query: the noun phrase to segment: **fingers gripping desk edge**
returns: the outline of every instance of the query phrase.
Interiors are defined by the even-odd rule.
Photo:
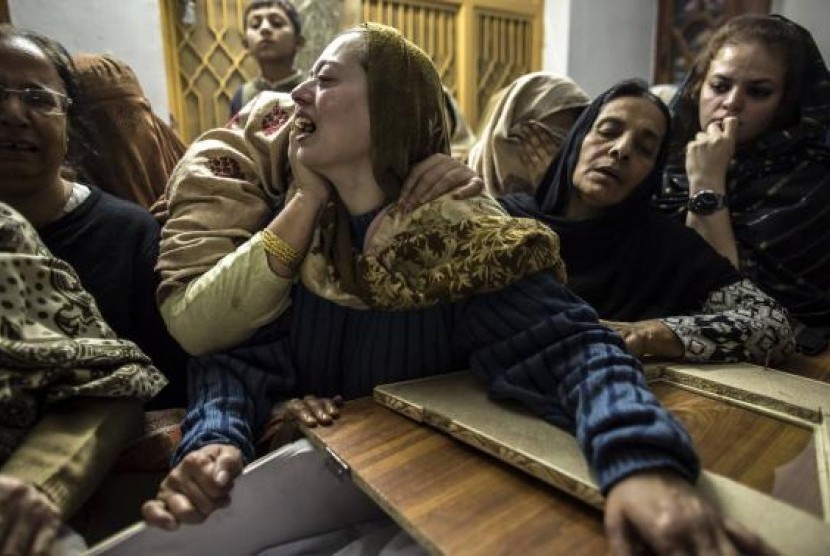
[[[148,554],[175,554],[179,556],[195,556],[237,554],[255,554],[265,549],[384,517],[382,511],[354,484],[333,472],[318,450],[305,439],[288,445],[251,463],[235,481],[229,507],[214,511],[202,525],[183,525],[171,532],[138,523],[120,532],[92,548],[87,555],[136,556]],[[320,512],[319,507],[326,507],[326,512]]]

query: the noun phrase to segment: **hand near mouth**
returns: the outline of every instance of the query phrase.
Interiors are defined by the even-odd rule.
[[[689,180],[691,194],[703,189],[709,189],[719,193],[725,193],[726,173],[730,162],[734,154],[737,141],[738,119],[734,117],[728,117],[720,121],[715,120],[709,123],[705,131],[698,132],[696,136],[686,147],[686,169]]]
[[[327,203],[331,193],[331,187],[328,181],[321,175],[307,167],[299,160],[298,155],[299,148],[297,137],[301,132],[298,128],[296,123],[299,118],[295,117],[289,137],[289,147],[288,151],[290,164],[296,187],[298,193],[308,197],[319,203],[321,207]]]

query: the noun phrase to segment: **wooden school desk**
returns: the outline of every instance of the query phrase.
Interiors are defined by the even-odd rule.
[[[346,471],[353,481],[433,554],[606,554],[608,547],[604,535],[601,511],[578,498],[597,501],[575,481],[565,486],[570,495],[531,475],[546,477],[547,470],[522,457],[517,442],[497,443],[470,436],[463,442],[440,430],[453,429],[453,407],[469,405],[461,398],[484,395],[480,384],[470,377],[446,375],[435,379],[460,389],[444,396],[427,395],[430,425],[406,417],[368,398],[348,402],[337,425],[306,430],[313,443],[329,453],[331,470]],[[793,358],[781,366],[792,370],[786,373],[747,365],[680,366],[651,364],[646,370],[657,396],[688,426],[706,469],[718,475],[716,494],[736,492],[734,501],[726,497],[727,512],[749,501],[752,510],[742,520],[768,535],[771,530],[786,543],[802,543],[798,550],[781,550],[785,554],[830,554],[828,515],[828,426],[823,417],[830,413],[830,381],[815,380],[830,374],[830,353],[820,358]],[[219,514],[205,527],[187,527],[174,536],[137,525],[101,544],[91,553],[125,556],[162,552],[174,545],[176,554],[205,554],[219,547],[217,540],[251,528],[250,518]],[[256,482],[239,481],[234,493],[239,501],[272,490],[267,457],[249,467],[259,466]],[[381,387],[387,396],[397,396],[412,408],[418,405],[418,389],[406,383]],[[505,408],[495,404],[481,412],[497,423],[503,421]],[[535,446],[551,446],[549,430],[535,433]],[[526,415],[520,430],[547,425]],[[486,427],[470,426],[486,437]],[[484,452],[497,452],[508,464]],[[584,461],[574,476],[586,473]],[[762,495],[773,499],[757,503]]]
[[[433,552],[448,554],[545,554],[592,555],[608,553],[607,543],[604,537],[601,512],[473,448],[467,446],[436,430],[403,417],[368,398],[347,403],[336,426],[307,429],[307,434],[314,444],[338,454],[343,463],[348,465],[351,478],[416,539]]]
[[[306,430],[313,443],[330,452],[334,467],[339,466],[409,533],[432,552],[450,554],[599,554],[607,552],[600,511],[576,498],[598,505],[602,503],[572,438],[530,416],[488,401],[483,388],[470,376],[463,373],[379,387],[374,396],[412,419],[407,419],[367,399],[349,402],[336,426]],[[822,416],[830,412],[830,385],[751,365],[649,365],[645,371],[658,398],[688,427],[706,471],[698,487],[726,513],[760,530],[783,553],[830,554],[830,526],[828,522],[828,427]],[[530,476],[537,476],[576,496],[571,497]],[[482,451],[512,463],[512,468]],[[472,450],[457,439],[479,448]]]

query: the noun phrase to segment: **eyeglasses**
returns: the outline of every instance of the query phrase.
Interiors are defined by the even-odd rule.
[[[30,109],[45,115],[65,114],[72,102],[70,98],[63,94],[49,89],[33,88],[16,89],[0,86],[0,101],[5,101],[13,94],[17,95],[23,104]]]

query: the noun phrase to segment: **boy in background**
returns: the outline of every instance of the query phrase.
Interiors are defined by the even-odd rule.
[[[301,33],[301,22],[296,8],[287,0],[253,0],[247,6],[244,13],[245,30],[243,44],[259,65],[260,75],[240,86],[235,93],[230,103],[230,116],[232,117],[255,96],[265,90],[288,92],[304,80],[303,75],[294,68],[294,60],[297,53],[306,42]]]

